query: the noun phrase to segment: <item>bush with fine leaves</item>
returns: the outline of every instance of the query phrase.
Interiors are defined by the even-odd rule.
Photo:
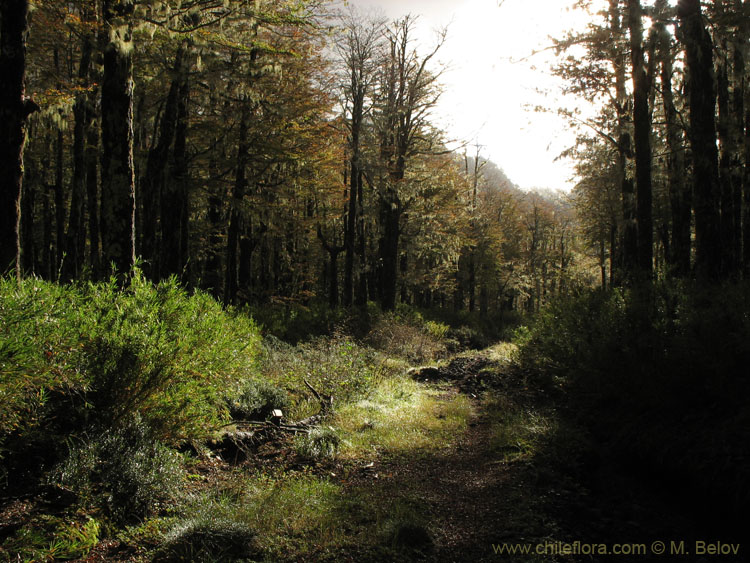
[[[36,279],[16,280],[0,279],[0,414],[0,444],[11,435],[17,437],[35,426],[43,429],[63,412],[82,427],[64,429],[72,434],[91,424],[115,426],[137,412],[167,442],[203,436],[226,415],[223,398],[225,388],[254,370],[260,334],[250,317],[226,310],[209,295],[198,292],[190,294],[173,279],[154,285],[135,270],[124,287],[114,278],[104,282],[62,286]]]
[[[179,454],[154,440],[150,430],[139,417],[135,417],[120,428],[105,430],[99,435],[71,449],[67,458],[52,474],[52,480],[71,488],[79,494],[85,504],[92,504],[105,510],[114,521],[121,523],[132,523],[141,519],[161,504],[177,497],[184,474]]]

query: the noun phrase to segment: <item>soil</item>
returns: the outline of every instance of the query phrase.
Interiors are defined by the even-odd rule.
[[[372,464],[324,462],[311,469],[322,474],[348,474],[347,488],[376,491],[379,501],[389,506],[406,497],[419,499],[428,520],[422,525],[407,525],[396,531],[393,541],[400,546],[404,561],[465,562],[514,561],[596,562],[600,561],[637,562],[663,561],[732,563],[748,560],[741,550],[750,550],[750,544],[741,546],[740,555],[712,556],[695,554],[696,541],[705,541],[705,547],[728,539],[673,495],[668,496],[641,471],[598,455],[595,445],[585,452],[570,452],[571,459],[558,455],[517,456],[507,460],[491,447],[492,421],[479,396],[491,384],[520,404],[554,413],[559,398],[529,389],[522,374],[492,364],[485,358],[462,358],[439,370],[413,371],[413,377],[427,385],[438,385],[446,400],[457,393],[465,393],[473,399],[474,415],[464,433],[435,453],[409,457],[387,457]],[[264,444],[244,463],[261,470],[298,469],[305,464],[292,451],[288,438]],[[0,510],[0,529],[8,535],[45,502],[44,494],[25,498],[6,499]],[[117,542],[101,543],[85,561],[130,561],[137,554],[120,552]],[[196,469],[214,484],[232,471],[230,464],[214,459]],[[605,555],[587,552],[591,544],[604,544],[608,550],[619,544],[645,550],[641,555]],[[373,553],[347,553],[332,556],[335,561],[379,561]],[[517,545],[531,547],[530,555],[498,553]],[[487,377],[488,368],[496,370],[494,380]],[[662,544],[667,554],[654,554]],[[669,553],[680,548],[684,541],[684,553]]]

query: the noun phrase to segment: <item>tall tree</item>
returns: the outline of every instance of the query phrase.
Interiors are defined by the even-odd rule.
[[[25,96],[26,50],[26,39],[28,32],[28,0],[4,0],[0,5],[0,75],[4,83],[0,91],[0,168],[3,172],[0,176],[0,274],[15,267],[20,277],[20,265],[19,228],[23,170],[23,154],[26,135],[26,122],[29,115],[39,108],[36,104]]]
[[[425,138],[427,119],[439,96],[437,85],[438,76],[428,69],[428,65],[442,45],[445,37],[443,32],[436,46],[428,55],[421,57],[411,47],[415,19],[410,15],[394,23],[388,34],[388,50],[381,74],[378,114],[378,132],[380,139],[380,157],[383,173],[380,178],[378,192],[380,213],[379,218],[380,235],[379,246],[380,276],[379,283],[381,306],[387,310],[395,308],[398,281],[399,244],[401,235],[401,223],[404,206],[399,190],[404,180],[408,159],[431,145],[431,141]]]
[[[670,249],[666,256],[672,274],[682,277],[690,273],[691,230],[691,192],[686,176],[686,161],[684,137],[675,102],[675,95],[673,83],[674,67],[673,38],[667,28],[667,24],[672,14],[666,0],[657,0],[655,21],[657,50],[660,66],[660,86],[665,124],[665,139],[667,155],[667,177],[671,216],[671,226]]]
[[[713,62],[713,42],[705,26],[700,0],[680,0],[678,7],[681,36],[686,55],[686,69],[688,76],[690,119],[689,134],[692,152],[693,166],[696,254],[696,274],[705,281],[718,279],[721,269],[720,196],[715,112],[716,108],[714,67]]]
[[[585,125],[616,150],[615,187],[619,193],[620,219],[609,223],[612,228],[609,239],[612,283],[620,284],[633,277],[637,266],[638,245],[635,184],[630,171],[629,160],[633,158],[631,113],[632,101],[627,88],[628,55],[630,48],[626,32],[628,21],[623,9],[625,5],[624,0],[609,0],[604,11],[594,14],[590,12],[588,3],[579,3],[586,11],[592,22],[584,32],[571,34],[555,43],[560,52],[576,47],[584,47],[584,57],[570,53],[555,66],[554,71],[568,82],[564,92],[574,94],[600,106],[602,110],[595,119],[580,120],[575,110],[563,111],[575,126]]]
[[[184,45],[175,66],[177,89],[177,107],[173,149],[169,165],[169,180],[161,194],[162,224],[162,249],[160,273],[162,277],[176,276],[186,283],[189,281],[189,180],[187,141],[188,119],[188,108],[190,93],[189,73],[190,69],[189,56]]]
[[[743,277],[750,280],[750,79],[747,75],[748,63],[745,50],[738,47],[735,51],[735,70],[737,74],[737,84],[735,92],[735,109],[739,116],[740,126],[737,131],[742,137],[739,141],[739,146],[744,148],[742,157],[743,171],[741,179],[742,187],[742,219]],[[737,40],[739,46],[746,45],[750,35],[750,18],[746,17],[750,9],[750,1],[735,0],[735,10],[746,15],[739,20]],[[744,135],[741,134],[744,126]]]
[[[349,183],[345,238],[344,242],[345,254],[343,296],[343,305],[348,306],[353,304],[356,230],[361,212],[362,202],[360,198],[363,191],[364,166],[362,149],[365,121],[370,109],[368,101],[372,95],[376,76],[378,47],[382,38],[383,24],[379,19],[367,20],[359,16],[354,12],[350,12],[345,22],[344,37],[338,48],[339,56],[343,64],[345,72],[342,89],[343,99],[343,109],[349,134],[348,140],[350,156]],[[360,256],[359,275],[364,276],[364,256]]]
[[[76,96],[73,108],[74,120],[73,163],[73,170],[72,189],[68,224],[65,240],[65,251],[61,274],[64,281],[76,279],[81,271],[85,247],[84,208],[86,196],[86,144],[88,131],[92,126],[94,110],[90,101],[90,93],[87,88],[92,58],[93,46],[93,38],[90,33],[83,33],[81,39],[81,52],[77,77],[78,81],[78,87],[82,90]]]
[[[630,33],[630,39],[634,102],[633,107],[634,137],[636,164],[636,205],[637,227],[637,261],[639,277],[650,278],[653,269],[652,178],[651,133],[651,116],[649,108],[649,97],[651,89],[651,81],[644,58],[644,48],[642,18],[642,8],[639,0],[628,0],[628,25]]]
[[[101,215],[102,255],[106,266],[113,264],[117,273],[127,273],[135,262],[135,182],[133,156],[133,68],[132,57],[133,43],[132,36],[133,0],[103,0],[103,10],[104,32],[108,38],[103,55],[103,76],[101,90],[101,141],[102,145],[101,160]]]
[[[239,139],[237,152],[235,180],[231,198],[230,216],[228,228],[226,256],[226,270],[224,294],[224,303],[234,305],[237,299],[238,253],[238,247],[242,217],[241,208],[247,185],[246,172],[248,153],[248,131],[249,110],[244,103],[239,120]]]

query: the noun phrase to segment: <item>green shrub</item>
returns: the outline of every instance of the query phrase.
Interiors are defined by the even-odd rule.
[[[227,416],[222,394],[229,385],[253,372],[260,335],[251,318],[226,310],[208,295],[198,292],[190,295],[172,279],[155,285],[145,280],[136,269],[123,288],[114,278],[106,282],[63,286],[34,279],[21,281],[2,278],[0,284],[0,453],[25,452],[39,434],[60,443],[95,426],[99,428],[114,427],[138,413],[158,438],[171,443],[205,436]]]
[[[365,342],[374,348],[388,354],[400,357],[412,363],[423,363],[446,357],[448,353],[447,342],[444,338],[448,328],[435,322],[430,326],[424,323],[420,314],[413,311],[409,316],[397,313],[384,314],[374,323],[373,327],[365,338]]]
[[[154,440],[152,432],[137,416],[118,429],[107,429],[98,436],[72,448],[67,458],[53,473],[51,479],[73,489],[87,502],[105,509],[111,518],[118,523],[131,523],[141,519],[162,503],[170,501],[177,497],[184,474],[179,454]]]
[[[432,321],[426,321],[424,325],[424,329],[427,334],[433,338],[440,340],[446,338],[451,327],[443,323]]]
[[[247,310],[263,329],[264,335],[271,335],[286,342],[294,344],[316,337],[332,335],[340,325],[351,325],[353,320],[351,313],[344,309],[331,309],[327,303],[317,302],[307,306],[292,304],[281,306],[277,304],[258,307],[252,307]],[[354,315],[361,321],[365,320],[363,316]]]
[[[7,561],[50,561],[80,559],[84,559],[99,542],[102,525],[98,520],[90,517],[83,521],[74,520],[70,521],[58,517],[46,515],[32,516],[31,521],[16,531],[13,535],[3,542],[0,554],[5,556]]]
[[[204,436],[210,428],[216,426],[221,416],[222,392],[226,385],[244,375],[253,365],[258,336],[252,321],[246,317],[224,312],[219,304],[209,296],[201,293],[188,296],[173,279],[155,286],[134,275],[129,287],[112,295],[108,286],[92,286],[96,291],[97,317],[93,332],[95,336],[87,340],[88,373],[93,404],[101,410],[99,402],[106,408],[111,406],[113,421],[137,411],[147,417],[151,426],[162,431],[164,437],[170,439]]]
[[[338,451],[341,441],[337,432],[332,427],[318,427],[313,429],[307,434],[303,434],[295,439],[295,446],[298,453],[304,457],[311,459],[333,458]]]
[[[225,398],[232,420],[265,420],[270,417],[273,409],[287,410],[290,404],[289,396],[284,390],[266,381],[250,379],[241,382],[238,390],[234,396]]]
[[[490,345],[490,340],[481,332],[468,326],[462,326],[455,329],[450,330],[449,335],[453,340],[457,341],[459,350],[474,349],[474,350],[486,348]]]
[[[311,396],[304,382],[305,379],[323,394],[333,396],[336,403],[348,402],[364,394],[391,370],[384,357],[371,348],[361,345],[349,338],[318,338],[293,346],[267,335],[263,341],[258,370],[263,377],[277,387],[285,389],[290,395],[291,400],[289,418],[298,419],[316,413],[320,408],[318,401]]]

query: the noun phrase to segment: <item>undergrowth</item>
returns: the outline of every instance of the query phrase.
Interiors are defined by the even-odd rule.
[[[66,496],[58,515],[34,514],[0,544],[0,556],[30,560],[85,558],[104,537],[115,538],[144,557],[147,551],[154,561],[302,560],[352,552],[367,553],[372,560],[391,559],[400,551],[427,548],[431,543],[422,506],[400,494],[395,506],[380,506],[370,490],[351,490],[342,476],[325,477],[308,472],[236,474],[209,487],[197,486],[205,478],[188,471],[198,461],[176,451],[179,447],[203,452],[201,443],[232,420],[263,420],[278,408],[290,422],[320,411],[319,394],[333,402],[335,415],[326,425],[299,437],[293,447],[303,464],[352,463],[385,455],[419,455],[449,443],[467,424],[473,410],[469,398],[423,387],[403,375],[411,364],[437,361],[479,337],[473,328],[458,329],[403,305],[394,313],[382,313],[370,304],[363,315],[312,309],[264,311],[265,338],[248,315],[223,307],[207,295],[182,289],[174,279],[152,285],[136,269],[125,282],[114,278],[104,282],[58,285],[35,279],[0,281],[0,468],[6,487],[47,487]],[[283,334],[294,343],[283,342],[270,333]]]
[[[572,410],[609,450],[637,467],[641,466],[678,491],[685,487],[704,492],[701,502],[722,510],[725,516],[738,513],[750,499],[750,411],[746,400],[750,387],[746,369],[750,362],[750,289],[745,283],[706,288],[677,282],[665,282],[638,290],[588,293],[554,303],[540,315],[532,330],[522,336],[518,362],[535,376],[535,384],[550,390],[564,390]]]
[[[69,487],[79,495],[79,503],[104,510],[110,519],[119,524],[133,523],[139,521],[158,507],[160,503],[168,502],[178,497],[184,478],[182,459],[178,453],[154,440],[150,429],[137,417],[118,428],[110,429],[71,447],[68,457],[49,476],[50,483]]]
[[[383,379],[391,376],[404,366],[387,359],[384,355],[369,347],[362,346],[349,337],[327,338],[321,337],[292,346],[270,335],[263,339],[258,369],[262,378],[278,388],[284,389],[290,399],[288,419],[297,420],[316,413],[320,410],[320,404],[308,388],[305,381],[321,394],[333,397],[335,404],[346,403],[360,396]]]

